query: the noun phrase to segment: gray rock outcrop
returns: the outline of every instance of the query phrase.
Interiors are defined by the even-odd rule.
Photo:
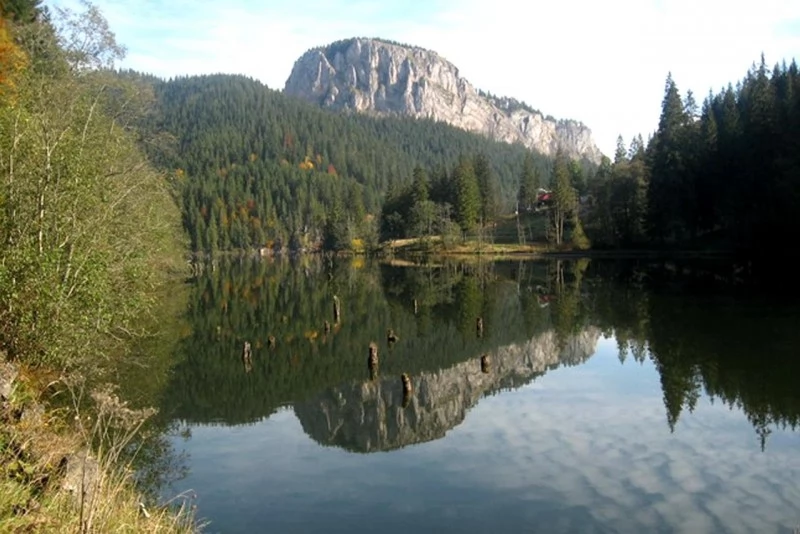
[[[0,354],[0,402],[9,400],[11,396],[18,373],[18,369],[13,364],[6,362],[3,354]]]
[[[502,347],[490,354],[489,373],[482,372],[480,356],[446,369],[412,376],[413,391],[405,407],[402,386],[399,376],[387,376],[371,381],[344,384],[327,390],[304,402],[295,404],[294,410],[306,433],[320,444],[336,446],[356,452],[374,452],[391,450],[440,438],[464,420],[468,411],[483,397],[497,391],[522,385],[551,369],[564,365],[575,365],[586,361],[594,352],[600,333],[597,328],[590,328],[568,339],[561,349],[555,332],[547,332],[524,343]]]
[[[328,108],[386,115],[396,114],[436,120],[501,141],[518,143],[544,154],[553,155],[560,146],[572,158],[583,157],[598,164],[603,155],[592,138],[590,129],[578,121],[555,119],[511,98],[498,98],[476,90],[459,72],[457,67],[434,52],[417,47],[402,45],[381,40],[356,38],[309,50],[296,61],[284,88],[285,93]]]

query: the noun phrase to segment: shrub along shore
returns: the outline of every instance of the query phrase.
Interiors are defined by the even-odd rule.
[[[188,532],[196,530],[189,497],[180,496],[171,503],[157,503],[136,482],[135,462],[146,434],[141,431],[154,410],[130,407],[108,386],[135,357],[134,349],[153,333],[143,326],[161,304],[157,292],[175,275],[185,274],[180,216],[173,184],[153,168],[140,150],[143,138],[133,126],[150,104],[153,91],[117,76],[111,68],[123,53],[98,10],[87,3],[83,13],[39,7],[40,0],[24,0],[0,3],[0,77],[0,379],[0,532]]]

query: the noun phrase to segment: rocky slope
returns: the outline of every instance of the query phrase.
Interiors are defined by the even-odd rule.
[[[479,354],[473,359],[444,370],[412,376],[413,392],[405,400],[400,377],[388,376],[361,383],[348,383],[327,390],[304,402],[295,404],[294,410],[305,432],[316,441],[324,445],[331,445],[357,452],[372,452],[385,451],[441,438],[449,430],[462,422],[468,412],[482,397],[505,388],[518,387],[549,370],[562,365],[575,365],[585,361],[594,353],[600,331],[592,327],[569,339],[563,349],[559,349],[557,336],[551,331],[536,337],[523,344],[502,347],[490,354],[490,365],[487,373],[482,372]]]
[[[560,146],[572,158],[583,157],[597,163],[603,155],[592,138],[590,129],[578,121],[552,119],[514,99],[494,97],[477,90],[459,74],[458,68],[435,52],[380,40],[359,38],[342,41],[308,51],[296,61],[284,89],[285,93],[328,108],[380,114],[396,114],[442,121],[463,129],[483,134],[495,139],[511,143],[517,142],[544,154],[553,155]]]

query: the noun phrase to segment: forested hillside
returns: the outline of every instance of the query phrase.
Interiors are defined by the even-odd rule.
[[[657,246],[732,249],[748,253],[763,252],[779,253],[787,251],[786,237],[800,232],[800,124],[800,76],[796,62],[782,63],[769,70],[762,55],[761,64],[753,66],[742,81],[715,94],[710,93],[700,106],[689,91],[683,99],[671,75],[667,78],[658,131],[646,146],[641,137],[634,139],[627,151],[620,138],[614,162],[606,161],[601,166],[593,190],[594,203],[589,229],[594,244],[613,247]]]
[[[519,177],[528,150],[520,146],[501,143],[439,123],[403,118],[381,118],[329,112],[284,95],[244,76],[211,75],[179,78],[168,81],[152,80],[158,104],[147,128],[161,134],[159,143],[149,145],[150,156],[160,165],[171,170],[183,186],[184,224],[195,250],[209,251],[257,247],[312,248],[327,240],[353,249],[374,244],[378,238],[378,217],[385,193],[393,186],[410,185],[415,166],[432,172],[453,167],[461,157],[482,155],[496,180],[497,208],[510,211],[516,200]],[[550,162],[537,154],[531,158],[543,175],[549,174]]]

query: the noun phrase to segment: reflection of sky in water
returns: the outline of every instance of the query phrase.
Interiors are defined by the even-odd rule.
[[[446,532],[788,532],[800,523],[800,434],[774,429],[762,454],[755,430],[740,411],[702,397],[693,414],[683,413],[672,435],[668,429],[659,378],[649,361],[641,365],[630,358],[620,366],[614,340],[599,340],[598,353],[584,365],[552,371],[526,387],[483,399],[444,439],[386,453],[356,454],[333,448],[322,448],[305,435],[292,411],[287,409],[256,425],[240,427],[195,427],[187,446],[192,474],[175,489],[197,489],[201,514],[214,520],[208,532],[375,532],[425,531]]]

